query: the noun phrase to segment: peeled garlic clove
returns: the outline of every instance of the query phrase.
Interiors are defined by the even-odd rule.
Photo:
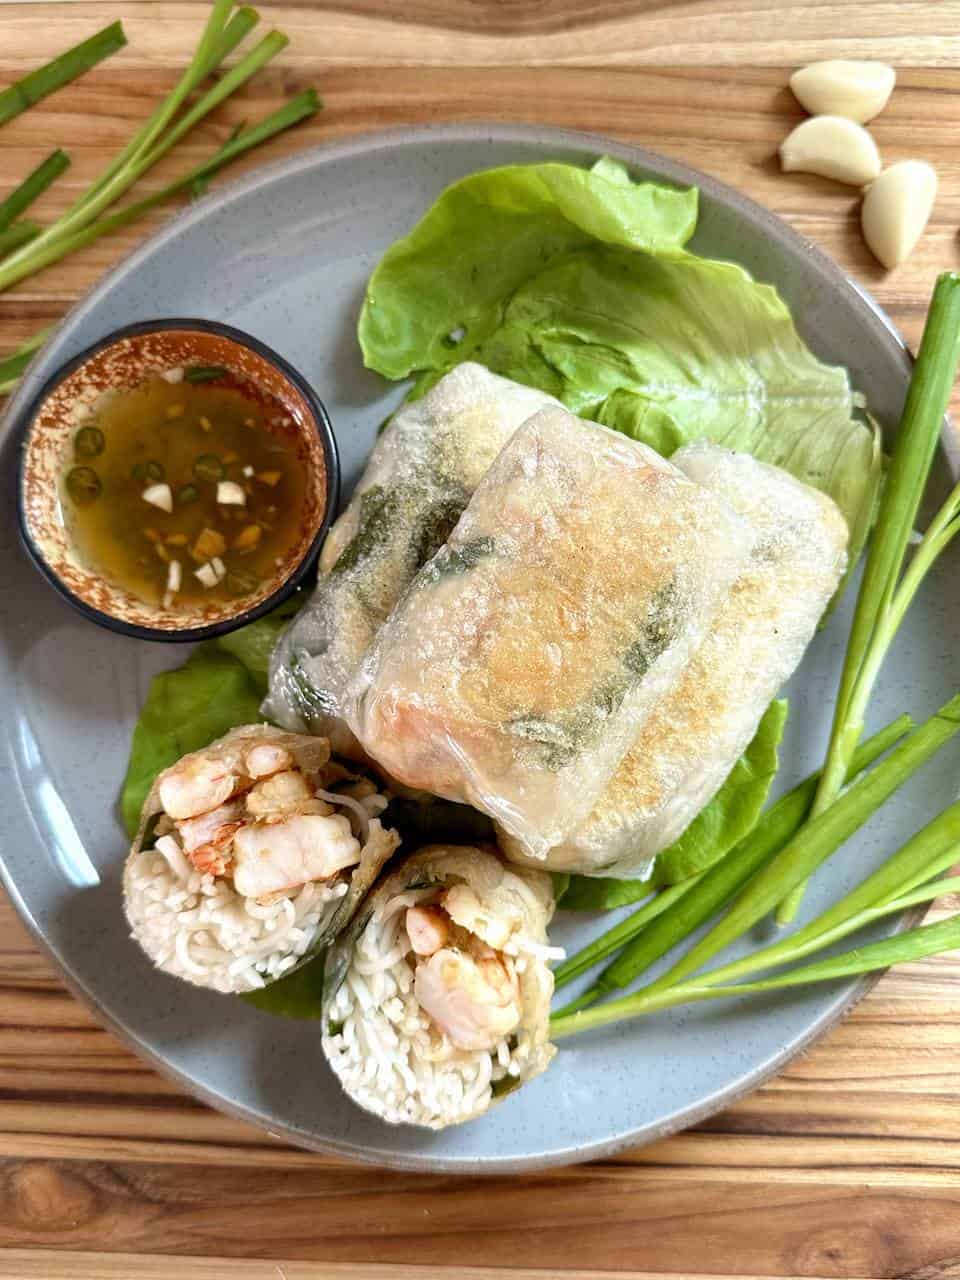
[[[790,79],[790,87],[801,105],[813,115],[829,115],[840,116],[861,124],[873,119],[885,106],[895,85],[896,73],[892,67],[878,62],[846,60],[829,60],[814,63],[795,72]]]
[[[843,117],[826,115],[812,118],[800,124],[789,134],[780,147],[781,166],[784,171],[800,171],[812,173],[856,186],[862,186],[879,176],[881,166],[880,157],[874,140],[864,128]]]
[[[892,270],[909,256],[922,235],[931,214],[937,190],[937,174],[927,162],[915,160],[897,162],[882,172],[866,193],[861,210],[861,223],[864,237],[870,249],[886,268]]]

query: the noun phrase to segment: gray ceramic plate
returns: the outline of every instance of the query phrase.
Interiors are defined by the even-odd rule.
[[[712,180],[645,152],[599,138],[519,127],[456,126],[347,140],[262,171],[190,208],[118,268],[76,308],[40,356],[8,411],[2,471],[8,488],[0,516],[2,768],[2,859],[7,888],[31,929],[52,953],[73,989],[130,1045],[205,1100],[295,1143],[400,1167],[468,1172],[525,1170],[601,1156],[692,1124],[769,1077],[847,1008],[863,988],[848,983],[744,1003],[703,1006],[567,1042],[549,1072],[479,1121],[438,1135],[380,1124],[345,1100],[322,1060],[317,1024],[277,1019],[236,1001],[202,993],[154,972],[126,936],[118,889],[125,842],[114,810],[133,722],[152,674],[183,659],[183,651],[113,636],[74,616],[29,565],[15,535],[13,430],[32,391],[64,360],[121,324],[170,314],[212,317],[251,331],[282,353],[316,386],[334,418],[348,494],[384,416],[402,394],[362,368],[353,330],[365,280],[383,250],[412,224],[447,183],[481,168],[551,158],[586,163],[604,151],[628,161],[638,171],[701,187],[703,212],[694,245],[700,253],[737,260],[783,292],[807,340],[824,359],[846,364],[884,425],[896,423],[910,366],[899,338],[875,307],[830,262],[771,215]],[[878,726],[905,709],[924,716],[954,692],[960,579],[942,571],[915,606],[874,701],[873,720]],[[820,909],[901,843],[956,791],[960,749],[946,749],[818,876],[807,909]],[[849,617],[849,599],[815,641],[788,691],[792,705],[782,782],[790,785],[820,761]],[[560,915],[557,940],[577,947],[611,921]],[[950,461],[939,459],[938,484],[950,478]]]

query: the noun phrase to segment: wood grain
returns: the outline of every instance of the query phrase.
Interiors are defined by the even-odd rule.
[[[193,1101],[122,1048],[70,995],[4,903],[0,905],[0,1280],[102,1280],[188,1276],[193,1280],[382,1280],[529,1280],[546,1275],[595,1280],[603,1275],[907,1277],[930,1280],[960,1275],[960,957],[942,957],[889,974],[843,1025],[767,1087],[691,1132],[601,1164],[521,1179],[484,1182],[385,1173],[298,1151]],[[235,122],[268,113],[285,96],[313,83],[326,99],[321,116],[233,170],[360,130],[442,120],[536,121],[611,134],[677,157],[748,191],[826,249],[884,304],[914,344],[935,274],[960,262],[956,232],[960,217],[960,3],[810,3],[602,0],[344,0],[334,8],[302,1],[263,11],[294,38],[283,58],[198,131],[144,185],[150,190],[224,140]],[[0,189],[22,175],[55,145],[68,146],[75,164],[39,207],[44,218],[65,207],[169,87],[191,51],[206,6],[196,3],[41,3],[0,4],[0,86],[118,15],[124,19],[131,47],[90,76],[0,131]],[[827,182],[778,172],[775,148],[801,114],[785,87],[785,67],[820,56],[885,56],[901,67],[894,100],[873,127],[886,161],[918,155],[934,162],[942,182],[933,222],[914,258],[890,276],[873,262],[858,236],[855,194]],[[159,214],[0,297],[0,353],[49,322],[165,216]]]

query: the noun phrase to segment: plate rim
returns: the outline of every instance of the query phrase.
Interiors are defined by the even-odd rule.
[[[22,425],[20,418],[33,400],[39,380],[36,367],[69,322],[81,321],[116,280],[136,270],[142,261],[198,222],[272,184],[340,159],[425,143],[508,142],[579,149],[612,155],[635,168],[646,169],[668,182],[697,187],[724,204],[747,210],[770,238],[803,254],[835,287],[852,289],[863,305],[864,316],[908,375],[913,361],[901,334],[871,294],[820,248],[763,205],[719,179],[647,148],[595,133],[535,124],[486,122],[479,120],[412,126],[399,125],[312,145],[217,187],[172,216],[99,277],[65,313],[36,354],[0,419],[0,449]],[[499,1176],[557,1168],[604,1158],[661,1140],[703,1121],[755,1091],[830,1031],[870,992],[886,971],[862,977],[807,1032],[736,1081],[674,1115],[619,1136],[544,1155],[467,1157],[395,1152],[315,1137],[291,1125],[266,1120],[254,1109],[218,1093],[179,1070],[106,1011],[43,932],[20,893],[0,849],[0,880],[28,933],[53,961],[67,989],[122,1043],[194,1098],[283,1142],[317,1152],[402,1171]],[[960,442],[946,417],[940,443],[953,478],[960,476]],[[916,908],[901,919],[895,933],[917,924],[928,909]]]

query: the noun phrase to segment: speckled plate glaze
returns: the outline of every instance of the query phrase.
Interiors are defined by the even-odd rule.
[[[39,357],[7,412],[2,466],[7,498],[0,511],[0,700],[2,704],[0,843],[6,885],[26,922],[59,963],[68,982],[129,1045],[203,1099],[295,1143],[396,1167],[469,1173],[529,1170],[602,1156],[693,1124],[765,1080],[837,1019],[865,988],[856,982],[682,1010],[566,1042],[550,1071],[476,1122],[438,1134],[385,1126],[345,1100],[321,1057],[317,1024],[277,1019],[243,1004],[187,987],[153,971],[126,935],[118,891],[125,846],[115,807],[133,723],[151,675],[183,654],[107,633],[77,617],[40,578],[17,541],[14,512],[14,430],[39,385],[60,364],[119,325],[175,313],[227,321],[263,339],[311,379],[332,416],[341,453],[345,494],[349,494],[380,423],[403,393],[363,369],[353,331],[365,280],[382,251],[411,225],[448,183],[481,168],[551,159],[586,163],[605,151],[630,163],[636,173],[701,187],[703,212],[693,247],[700,253],[738,261],[784,294],[807,341],[823,359],[846,364],[886,429],[895,424],[905,394],[910,364],[898,335],[868,298],[827,259],[770,214],[719,183],[652,154],[598,137],[520,127],[463,125],[354,138],[294,158],[200,201],[140,248],[77,306]],[[945,566],[925,588],[890,659],[872,708],[871,729],[906,711],[925,717],[956,688],[960,577]],[[810,914],[855,883],[956,793],[960,748],[956,741],[923,770],[818,876],[805,906]],[[850,595],[816,639],[787,691],[792,707],[780,783],[789,787],[819,762],[852,605]],[[564,945],[579,946],[611,921],[560,913],[554,933]],[[945,490],[957,462],[942,452],[933,490]]]

